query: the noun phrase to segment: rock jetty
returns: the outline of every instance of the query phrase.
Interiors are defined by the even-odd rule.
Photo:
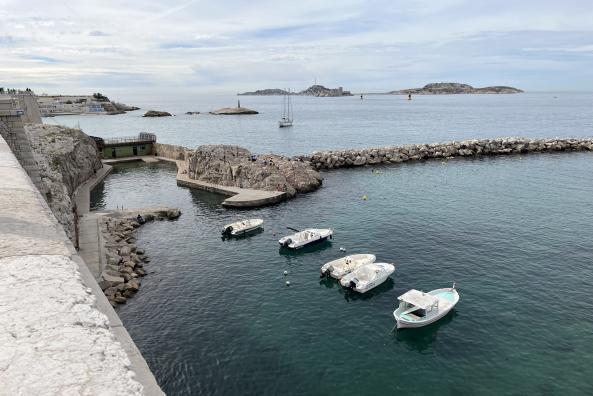
[[[149,110],[142,116],[145,117],[160,117],[173,116],[169,113],[164,111],[159,111]]]
[[[298,193],[302,193],[312,191],[320,187],[322,183],[322,176],[307,163],[297,159],[271,154],[255,156],[242,147],[231,145],[204,145],[191,152],[184,152],[189,178],[209,183],[227,186],[270,191],[285,191],[288,197],[293,197]]]
[[[113,306],[124,303],[139,290],[141,283],[140,278],[147,274],[144,264],[150,262],[150,258],[145,254],[145,250],[136,246],[135,234],[137,229],[143,225],[136,220],[139,213],[147,223],[154,220],[172,220],[177,218],[181,215],[180,209],[166,208],[131,210],[105,215],[100,218],[99,225],[105,244],[105,256],[106,264],[101,276],[99,285],[110,302]]]
[[[213,111],[210,112],[210,114],[219,115],[239,115],[256,114],[260,114],[256,111],[248,108],[242,107],[236,107],[232,108],[223,108]]]
[[[389,94],[409,95],[407,94],[422,95],[455,94],[505,94],[522,93],[523,91],[514,87],[502,86],[492,86],[479,88],[475,88],[467,84],[439,82],[441,83],[430,83],[421,88],[415,88],[389,92]]]
[[[507,137],[509,138],[456,141],[452,142],[429,144],[417,144],[391,147],[345,150],[318,151],[309,156],[297,156],[293,158],[298,161],[309,162],[317,170],[382,164],[396,164],[413,160],[439,159],[457,157],[466,157],[533,153],[581,151],[593,151],[593,138],[537,139]]]

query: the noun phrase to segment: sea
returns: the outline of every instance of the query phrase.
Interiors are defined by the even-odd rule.
[[[224,209],[221,195],[177,186],[172,164],[121,164],[92,194],[92,208],[99,210],[165,205],[182,209],[179,220],[148,223],[139,230],[137,242],[151,258],[139,293],[116,309],[165,393],[172,395],[581,395],[593,394],[593,152],[583,152],[452,159],[324,171],[322,188],[278,205],[249,210]],[[556,93],[505,95],[459,95],[406,97],[382,95],[335,98],[294,97],[294,127],[278,129],[282,97],[206,96],[184,101],[161,98],[136,104],[143,110],[115,116],[74,116],[47,118],[43,122],[79,126],[88,134],[101,137],[130,136],[143,131],[156,133],[159,142],[195,147],[202,144],[238,144],[256,153],[307,154],[317,150],[368,147],[512,136],[537,137],[589,137],[593,135],[593,93]],[[399,296],[412,288],[425,291],[451,286],[455,282],[461,301],[443,320],[424,328],[396,330],[393,315]],[[321,265],[333,259],[355,253],[375,253],[377,261],[395,263],[396,270],[387,282],[363,295],[343,289],[336,281],[318,277]],[[292,232],[287,227],[299,229],[310,227],[333,228],[333,240],[292,253],[279,249],[278,239]],[[222,226],[242,218],[264,218],[264,230],[243,239],[221,239]],[[213,116],[208,111],[237,103],[261,112],[251,116]],[[148,109],[172,111],[173,117],[142,118]],[[200,115],[185,115],[186,111],[201,111]]]

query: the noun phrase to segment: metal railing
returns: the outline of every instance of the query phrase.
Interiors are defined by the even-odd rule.
[[[113,138],[103,138],[104,144],[109,145],[135,143],[152,143],[156,142],[156,136],[155,134],[143,132],[136,136],[132,136]]]

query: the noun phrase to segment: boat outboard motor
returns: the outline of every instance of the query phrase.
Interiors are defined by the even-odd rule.
[[[224,228],[222,232],[223,235],[227,235],[231,234],[231,233],[233,229],[233,227],[231,226],[227,226],[229,227]]]
[[[291,244],[293,242],[291,238],[289,238],[281,245],[284,247],[288,247],[290,243]]]
[[[354,281],[350,281],[349,285],[348,286],[349,289],[355,289],[357,285]]]

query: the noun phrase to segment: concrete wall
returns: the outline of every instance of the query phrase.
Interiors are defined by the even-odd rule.
[[[143,358],[82,260],[78,255],[55,217],[4,139],[0,137],[0,394],[40,395],[45,394],[158,395],[162,393]]]
[[[42,123],[40,110],[35,95],[31,94],[15,94],[14,96],[19,102],[21,108],[24,112],[22,119],[23,123],[29,123],[40,124]]]
[[[102,158],[107,159],[117,158],[138,156],[151,155],[153,151],[152,144],[138,144],[140,145],[120,146],[107,146],[101,150]],[[134,154],[134,146],[137,150],[137,154]],[[115,149],[115,157],[113,154],[113,149]]]

